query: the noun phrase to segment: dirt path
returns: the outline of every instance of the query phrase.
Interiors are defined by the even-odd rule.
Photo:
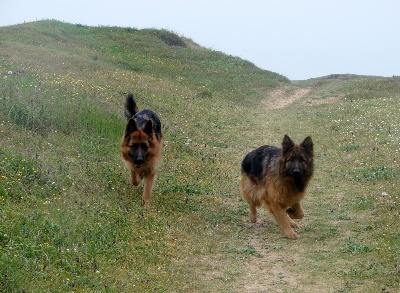
[[[255,250],[256,254],[248,259],[246,265],[243,269],[243,274],[237,281],[238,292],[254,293],[267,292],[328,292],[324,280],[313,279],[311,283],[308,279],[310,276],[299,274],[299,270],[293,268],[305,261],[303,257],[304,249],[301,239],[297,240],[290,240],[285,238],[279,233],[279,229],[270,215],[263,209],[258,209],[259,215],[257,223],[251,224],[248,219],[244,217],[243,221],[250,231],[251,236],[248,236],[247,240],[248,246]],[[300,226],[307,225],[304,221],[299,221]]]
[[[302,98],[307,95],[310,91],[310,89],[309,88],[305,88],[291,89],[289,90],[285,88],[281,88],[271,93],[271,95],[262,101],[262,105],[263,103],[267,108],[272,109],[280,109],[288,106],[294,102]]]
[[[269,109],[280,109],[284,108],[301,99],[304,100],[300,103],[305,106],[313,106],[322,104],[333,103],[339,101],[343,96],[332,96],[324,97],[311,93],[311,88],[296,88],[284,87],[276,90],[272,92],[260,103]]]
[[[251,224],[247,216],[243,216],[243,223],[247,228],[250,236],[246,239],[248,246],[256,251],[256,256],[250,258],[237,285],[241,289],[237,292],[247,292],[251,293],[266,292],[332,292],[326,288],[326,280],[320,279],[314,276],[311,282],[309,279],[310,275],[299,274],[299,269],[293,269],[308,260],[304,259],[304,253],[307,249],[301,239],[293,241],[285,238],[279,233],[279,229],[272,217],[265,209],[260,207],[258,210],[258,219],[256,223]],[[311,88],[300,88],[286,87],[275,90],[260,103],[268,109],[282,109],[302,99],[301,104],[309,106],[325,103],[330,103],[336,101],[338,97],[322,99],[318,99],[306,96],[311,92]],[[300,226],[300,231],[306,228],[309,223],[306,216],[305,219],[297,221]],[[331,284],[337,282],[331,280]]]
[[[309,260],[305,258],[307,254],[308,248],[305,243],[307,239],[302,240],[301,230],[310,224],[310,219],[305,218],[296,222],[300,225],[300,238],[297,240],[292,240],[285,238],[279,233],[279,229],[272,217],[262,208],[258,208],[259,216],[257,222],[253,224],[248,220],[247,216],[243,216],[243,223],[248,228],[247,246],[255,250],[255,253],[245,261],[245,267],[243,267],[243,274],[236,284],[237,292],[255,293],[266,292],[297,292],[301,293],[328,292],[334,292],[340,285],[340,281],[333,276],[328,282],[319,275],[313,275],[311,268],[305,269]]]
[[[287,292],[287,290],[294,292],[303,292],[304,287],[299,291],[299,285],[301,276],[297,276],[291,272],[290,268],[295,263],[301,261],[299,252],[295,254],[286,255],[285,251],[276,241],[281,237],[280,233],[274,233],[271,235],[266,231],[272,229],[279,230],[274,221],[264,208],[258,208],[258,219],[256,223],[252,224],[247,217],[243,217],[243,221],[250,231],[251,236],[247,240],[248,246],[256,251],[258,257],[252,257],[244,270],[244,274],[238,285],[244,289],[238,292],[258,293],[259,292]],[[298,100],[306,96],[311,90],[307,88],[281,88],[274,91],[260,103],[269,109],[281,109],[286,107]]]
[[[267,236],[265,229],[265,227],[253,227],[257,232],[264,233],[264,237],[260,235],[256,235],[248,240],[248,244],[257,251],[258,257],[252,259],[245,272],[247,283],[243,284],[244,292],[282,292],[289,289],[294,290],[298,289],[299,280],[298,279],[299,276],[294,275],[289,269],[288,262],[294,263],[299,261],[297,255],[292,255],[289,257],[282,252],[280,247],[263,238]]]

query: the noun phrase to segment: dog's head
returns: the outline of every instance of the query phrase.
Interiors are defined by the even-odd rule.
[[[132,118],[133,119],[129,119],[126,127],[124,137],[124,141],[125,145],[129,147],[128,155],[130,159],[136,168],[141,168],[145,164],[147,159],[149,155],[149,149],[151,145],[153,138],[153,124],[152,120],[149,120],[139,127],[138,126],[136,121]]]
[[[309,136],[303,140],[303,141],[300,145],[296,145],[290,138],[289,136],[285,135],[282,144],[282,157],[284,165],[284,173],[289,176],[296,177],[298,178],[311,176],[313,171],[313,156],[314,158],[313,143],[311,137]]]

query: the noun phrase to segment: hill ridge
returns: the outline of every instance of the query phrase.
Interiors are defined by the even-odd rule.
[[[241,93],[243,97],[236,97],[237,100],[246,99],[259,90],[259,96],[263,96],[265,92],[282,84],[289,83],[288,79],[276,73],[258,68],[253,64],[245,60],[201,47],[189,39],[177,35],[167,30],[123,28],[117,27],[94,27],[71,24],[53,20],[47,20],[0,28],[0,32],[2,36],[3,56],[13,62],[25,67],[39,68],[47,65],[48,70],[65,72],[66,68],[72,74],[79,75],[82,68],[75,69],[85,59],[90,65],[87,70],[107,70],[131,75],[132,80],[139,78],[148,85],[149,90],[156,92],[157,86],[151,86],[156,78],[166,84],[170,84],[170,88],[187,89],[199,95],[210,94],[221,94],[234,98],[231,92]],[[71,59],[71,64],[59,64],[58,60],[66,58]],[[221,76],[225,76],[223,85],[218,82]],[[236,91],[239,84],[243,87]],[[24,54],[30,50],[28,57]]]

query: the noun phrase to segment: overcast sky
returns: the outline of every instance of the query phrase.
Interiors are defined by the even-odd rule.
[[[139,28],[158,28],[167,29],[189,38],[205,47],[248,60],[259,67],[282,74],[292,80],[299,80],[339,73],[387,76],[400,75],[400,0],[241,0],[203,0],[199,1],[181,0],[115,0],[111,1],[77,0],[0,0],[0,26],[5,26],[46,19],[54,19],[71,23],[95,26],[117,26]]]

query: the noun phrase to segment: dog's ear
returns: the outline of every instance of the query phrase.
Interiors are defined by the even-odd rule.
[[[129,93],[126,96],[125,109],[124,113],[126,118],[129,119],[130,119],[139,111],[137,106],[136,103],[133,98],[133,94]]]
[[[125,129],[125,136],[129,136],[132,133],[138,130],[136,123],[134,119],[129,119]]]
[[[148,120],[145,125],[144,127],[144,131],[147,135],[151,137],[153,132],[153,124],[152,120]]]
[[[312,157],[313,155],[313,142],[310,136],[306,137],[300,145],[306,152],[307,153],[311,155]]]
[[[282,142],[282,147],[283,153],[285,153],[295,146],[295,144],[288,135],[285,135]]]

